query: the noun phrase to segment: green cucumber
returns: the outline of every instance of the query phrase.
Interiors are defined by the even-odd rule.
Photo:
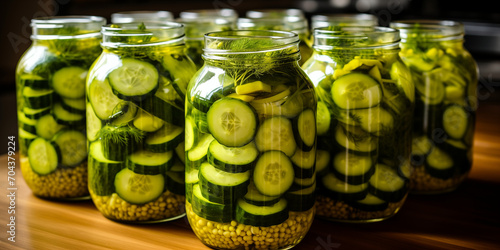
[[[268,196],[261,193],[258,190],[253,182],[252,182],[248,185],[248,189],[247,192],[244,196],[243,199],[247,202],[254,205],[259,206],[269,206],[274,204],[280,201],[281,200],[281,196],[277,195],[278,196]]]
[[[61,98],[62,100],[61,104],[64,109],[72,113],[86,114],[86,102],[85,98],[75,99],[65,98]]]
[[[256,163],[253,174],[253,181],[259,192],[265,195],[272,196],[280,195],[284,193],[292,186],[295,175],[292,163],[288,157],[283,152],[274,150],[275,151],[269,151],[262,153]]]
[[[116,192],[120,198],[129,203],[133,204],[142,205],[156,200],[163,194],[165,179],[162,174],[152,175],[148,175],[138,174],[127,168],[125,168],[116,174],[114,184]]]
[[[102,120],[106,120],[110,118],[114,114],[115,108],[122,100],[117,97],[114,93],[109,83],[108,79],[102,80],[95,79],[89,84],[88,91],[87,95],[96,115]]]
[[[295,140],[299,146],[303,151],[308,151],[313,148],[316,141],[316,119],[315,112],[311,109],[304,109],[294,120],[293,127]]]
[[[339,125],[336,130],[335,137],[336,142],[341,146],[346,149],[350,151],[365,154],[370,153],[374,151],[378,148],[378,141],[376,137],[372,137],[367,133],[363,131],[359,131],[356,127],[348,126],[344,127]],[[348,131],[347,128],[351,130],[352,131]]]
[[[165,122],[159,118],[141,109],[138,112],[138,113],[132,122],[135,127],[145,132],[154,132],[161,128],[164,124]]]
[[[324,102],[318,102],[317,104],[316,125],[317,134],[318,136],[325,135],[330,131],[331,121],[331,116],[330,112],[328,108]]]
[[[108,77],[110,85],[112,88],[114,93],[119,97],[126,100],[141,101],[154,94],[159,86],[159,75],[157,69],[151,64],[147,62],[130,58],[125,58],[121,60],[121,66],[115,69],[109,73]]]
[[[216,168],[208,162],[205,162],[201,164],[199,172],[199,181],[202,195],[210,201],[223,204],[230,203],[238,198],[243,197],[247,191],[247,187],[250,179],[250,170],[242,173],[229,173]]]
[[[370,133],[373,133],[378,136],[378,135],[390,133],[394,126],[394,119],[392,115],[387,111],[379,106],[367,109],[352,110],[350,114],[351,119],[355,119],[361,127],[364,130]]]
[[[343,201],[360,200],[365,198],[368,192],[368,183],[365,183],[357,185],[353,185],[348,183],[341,180],[332,173],[329,173],[321,178],[321,183],[324,188],[324,191],[331,197],[336,200]]]
[[[284,152],[287,156],[291,157],[295,153],[297,146],[293,134],[292,122],[285,117],[281,116],[274,116],[263,121],[259,128],[255,137],[255,142],[258,149],[262,152],[272,150],[278,150]]]
[[[185,125],[185,150],[187,151],[194,147],[195,145],[198,141],[198,131],[195,130],[196,126],[195,122],[191,116],[187,116],[186,118]]]
[[[330,152],[326,150],[318,150],[320,149],[316,150],[316,165],[315,163],[316,172],[318,175],[322,175],[328,172],[328,167],[330,163]]]
[[[47,175],[53,173],[58,168],[61,157],[61,154],[58,147],[54,144],[47,140],[40,137],[33,140],[30,144],[28,149],[27,154],[31,168],[36,174],[41,175]]]
[[[443,128],[448,136],[454,139],[460,140],[464,138],[467,132],[469,126],[469,118],[470,114],[465,108],[459,105],[450,105],[444,109],[442,120]]]
[[[344,181],[349,184],[356,185],[362,184],[368,182],[375,171],[374,163],[371,156],[363,156],[344,152],[340,152],[334,157],[332,167],[333,172],[339,179]]]
[[[36,134],[28,132],[22,128],[19,128],[18,132],[20,148],[22,156],[23,155],[27,155],[27,151],[32,141],[38,137]]]
[[[233,203],[226,204],[222,204],[210,201],[203,196],[199,184],[194,184],[192,187],[192,196],[191,201],[193,210],[197,215],[210,221],[224,223],[230,222],[233,220],[234,216],[233,217],[234,212],[233,211],[234,207]]]
[[[288,219],[289,213],[287,207],[287,200],[283,198],[275,204],[268,206],[259,206],[251,204],[247,202],[243,199],[239,199],[236,205],[235,220],[239,223],[252,226],[259,227],[267,227],[280,224],[284,222]]]
[[[102,147],[103,155],[108,159],[116,161],[124,161],[134,148],[143,140],[144,134],[143,132],[131,126],[118,126],[106,125],[100,129],[99,136],[102,143]]]
[[[164,100],[159,97],[155,94],[138,103],[141,109],[146,111],[151,114],[152,114],[166,122],[168,122],[178,126],[183,126],[184,118],[184,110],[179,108]]]
[[[52,85],[56,93],[63,97],[74,99],[85,98],[85,81],[87,76],[88,70],[80,67],[72,66],[68,66],[70,67],[65,67],[55,72],[52,77]]]
[[[206,159],[207,152],[211,142],[214,140],[213,136],[209,134],[203,134],[201,138],[199,139],[197,144],[187,152],[187,159],[191,162],[198,162],[202,160]]]
[[[84,133],[79,131],[66,129],[58,132],[54,137],[53,141],[55,142],[60,150],[61,154],[61,166],[72,167],[78,165],[87,159],[87,139]]]
[[[52,114],[49,114],[42,117],[37,121],[36,126],[36,133],[40,136],[46,139],[51,140],[55,134],[61,130],[66,127],[66,126],[59,124],[54,118]]]
[[[102,127],[102,121],[98,118],[93,109],[90,103],[87,103],[86,116],[86,129],[87,137],[88,141],[92,142],[98,139],[100,130]]]
[[[168,171],[165,173],[167,190],[175,194],[184,196],[185,194],[185,181],[184,172],[178,172]]]
[[[145,175],[156,175],[161,174],[168,170],[175,162],[174,154],[173,151],[170,151],[162,153],[157,153],[145,150],[140,150],[135,152],[128,156],[127,160],[128,164],[127,167],[135,173]]]
[[[85,123],[85,114],[77,113],[73,113],[69,112],[63,108],[61,103],[55,103],[53,107],[52,112],[54,118],[56,122],[63,125],[74,126],[84,125]]]
[[[257,130],[257,121],[258,121],[255,110],[247,103],[238,99],[228,98],[223,98],[216,101],[210,108],[207,114],[208,129],[215,139],[225,146],[233,147],[237,147],[245,145],[251,141],[252,141]]]
[[[115,192],[114,182],[116,174],[121,171],[124,167],[124,163],[121,161],[113,161],[106,158],[103,153],[102,148],[101,141],[95,141],[90,144],[89,151],[88,174],[89,189],[99,196],[109,196]]]
[[[22,90],[22,96],[24,97],[25,105],[30,108],[35,109],[40,109],[44,108],[49,107],[52,105],[53,99],[53,92],[55,92],[51,89],[34,89],[30,87],[24,87]]]
[[[376,106],[381,102],[382,96],[382,91],[378,82],[370,76],[362,73],[350,73],[340,77],[333,82],[331,91],[333,100],[338,107],[342,109],[355,109],[368,108]]]
[[[39,109],[33,109],[26,106],[24,108],[23,106],[22,112],[26,118],[35,120],[40,118],[45,115],[50,114],[51,110],[51,108],[49,107],[47,107]]]
[[[385,201],[379,198],[372,194],[368,193],[364,199],[359,200],[351,202],[348,204],[355,208],[360,210],[372,212],[376,211],[380,211],[384,210],[388,208],[388,202]]]
[[[107,122],[113,125],[117,126],[121,126],[125,125],[130,122],[136,117],[138,109],[136,105],[134,103],[126,101],[122,101],[118,103],[117,103],[111,114],[108,118]]]
[[[295,175],[296,177],[303,178],[308,178],[312,177],[315,173],[316,150],[315,149],[305,152],[300,149],[297,149],[292,157],[290,158],[293,164]]]
[[[216,140],[213,140],[208,148],[207,157],[208,162],[217,168],[227,172],[237,173],[241,172],[245,172],[252,169],[254,161],[256,160],[259,154],[254,142],[249,143],[244,146],[240,147],[228,147],[223,145]]]
[[[178,144],[184,140],[184,132],[183,128],[169,123],[165,122],[162,128],[153,133],[148,135],[145,139],[145,144],[147,149],[153,152],[165,152],[173,150],[178,146]]]
[[[455,171],[454,167],[455,163],[452,157],[447,153],[437,147],[433,147],[430,152],[427,156],[425,164],[427,174],[428,172],[431,176],[442,179],[446,179],[450,178],[454,175]]]
[[[29,87],[33,89],[49,89],[50,87],[50,85],[49,80],[43,77],[36,75],[22,75],[20,78],[20,80],[23,86]]]
[[[285,197],[288,202],[288,207],[290,211],[293,211],[300,212],[309,210],[314,207],[314,206],[316,199],[315,194],[316,186],[315,181],[313,184],[308,187],[305,187],[301,189],[285,193]]]
[[[408,181],[400,177],[396,170],[386,165],[380,163],[375,165],[375,171],[369,181],[369,189],[372,194],[385,201],[390,202],[397,202],[402,200],[407,193],[408,189]]]

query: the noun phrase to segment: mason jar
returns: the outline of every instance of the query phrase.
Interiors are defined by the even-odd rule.
[[[412,163],[414,170],[411,180],[411,192],[425,194],[450,192],[457,188],[467,177],[472,165],[472,155],[473,141],[477,103],[476,93],[478,77],[478,68],[470,53],[463,46],[464,27],[461,23],[452,21],[409,20],[391,23],[391,26],[400,30],[402,39],[400,56],[411,71],[416,92],[416,101],[414,121],[413,126]]]
[[[311,29],[313,30],[317,28],[332,26],[367,26],[369,27],[378,25],[378,20],[377,16],[370,14],[319,14],[311,16]]]
[[[370,222],[384,220],[396,214],[403,204],[409,190],[410,172],[411,129],[414,101],[414,87],[410,72],[398,56],[400,39],[398,30],[381,27],[327,27],[315,29],[314,56],[302,67],[314,84],[318,100],[317,117],[318,150],[316,164],[318,192],[316,207],[318,217],[329,220],[348,222]]]
[[[219,249],[263,248],[268,249],[287,249],[298,244],[310,228],[314,217],[316,136],[315,124],[316,100],[311,82],[299,67],[298,35],[291,32],[269,31],[226,31],[205,34],[204,65],[192,79],[188,87],[186,102],[185,138],[186,162],[186,213],[193,231],[205,245]]]
[[[307,44],[307,39],[309,36],[308,22],[303,12],[298,9],[264,9],[262,10],[251,10],[246,13],[247,18],[239,18],[237,22],[237,28],[244,30],[267,30],[290,31],[297,33],[299,36],[300,41],[299,45],[301,57],[298,64],[301,65],[310,57],[313,52],[311,46]]]
[[[32,32],[32,44],[19,60],[16,71],[17,107],[19,134],[19,155],[22,174],[28,186],[37,197],[52,199],[89,199],[87,184],[87,154],[85,124],[85,80],[89,67],[102,51],[99,45],[101,39],[100,28],[106,22],[105,18],[94,16],[58,16],[38,18],[31,20]]]
[[[186,35],[185,39],[187,50],[187,54],[196,65],[198,69],[202,67],[204,63],[202,57],[204,45],[204,34],[211,32],[233,30],[236,28],[236,22],[238,15],[236,11],[232,9],[202,9],[198,10],[189,10],[183,11],[179,14],[180,18],[176,21],[183,23],[185,25]]]
[[[140,223],[161,222],[175,219],[185,215],[184,160],[184,99],[188,83],[196,70],[194,64],[185,54],[184,31],[182,24],[171,22],[149,22],[143,23],[111,24],[102,27],[103,40],[101,44],[103,51],[91,68],[86,82],[87,100],[87,135],[89,151],[89,160],[88,169],[90,194],[96,207],[106,217],[115,221]]]
[[[168,11],[127,11],[125,12],[117,12],[111,14],[111,22],[115,24],[120,23],[143,22],[157,21],[162,22],[166,22],[174,20],[173,14]]]

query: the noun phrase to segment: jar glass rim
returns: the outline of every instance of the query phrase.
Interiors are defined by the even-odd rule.
[[[400,30],[401,36],[404,40],[405,39],[414,34],[418,34],[419,36],[429,38],[433,37],[437,38],[463,36],[464,31],[464,27],[462,23],[457,21],[447,20],[441,20],[419,19],[414,19],[410,20],[404,20],[391,22],[390,27]]]
[[[115,24],[110,24],[102,26],[101,32],[103,35],[103,40],[102,45],[111,47],[122,46],[145,46],[159,44],[166,44],[179,43],[183,42],[184,34],[184,25],[180,23],[171,21],[160,22],[158,21],[151,21],[147,22],[138,22]],[[142,36],[149,36],[157,38],[155,40],[138,43],[131,43],[115,41],[112,39],[122,37],[140,37]],[[142,30],[141,26],[144,27]]]
[[[205,45],[204,52],[207,54],[237,54],[260,53],[271,50],[277,50],[292,46],[298,46],[299,38],[296,33],[285,31],[255,30],[234,30],[232,31],[224,31],[212,32],[205,34]],[[240,49],[220,49],[211,47],[213,42],[229,42],[242,39],[259,40],[269,40],[270,42],[261,47],[251,47]]]
[[[52,29],[61,28],[68,26],[83,25],[87,26],[91,30],[100,31],[101,26],[105,25],[106,21],[105,17],[95,16],[71,15],[73,16],[57,16],[41,17],[35,18],[31,20],[31,26],[34,27],[47,29],[54,28]]]
[[[289,9],[256,9],[250,10],[246,12],[246,17],[253,18],[262,18],[277,17],[294,16],[299,17],[303,19],[305,19],[305,17],[304,12],[300,9],[296,9],[293,8]]]
[[[127,11],[112,13],[111,18],[112,23],[123,23],[127,22],[146,21],[156,21],[154,20],[162,21],[160,20],[167,21],[173,21],[174,19],[172,12],[168,11],[157,11],[143,10],[138,11]]]
[[[180,22],[192,23],[201,22],[208,22],[221,23],[223,19],[227,23],[231,22],[235,22],[238,17],[238,15],[236,11],[232,9],[226,8],[221,9],[207,9],[187,10],[180,12],[178,20]]]
[[[319,49],[328,47],[346,47],[359,48],[370,47],[391,46],[398,45],[400,38],[399,31],[393,28],[376,26],[332,26],[328,27],[318,28],[314,29],[314,46]]]
[[[341,25],[344,26],[378,26],[378,19],[375,15],[363,13],[359,14],[344,14],[338,13],[340,14],[319,14],[311,16],[311,27],[312,29],[321,27]]]
[[[242,18],[238,18],[237,25],[238,29],[242,29],[246,30],[251,29],[255,29],[261,27],[265,27],[269,25],[276,26],[283,26],[284,31],[291,31],[300,34],[306,33],[308,25],[306,20],[301,18],[297,16],[286,16],[284,17],[277,17],[249,18],[250,17]]]

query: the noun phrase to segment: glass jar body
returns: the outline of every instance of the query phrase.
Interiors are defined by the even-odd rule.
[[[318,100],[317,126],[318,138],[318,147],[316,164],[318,189],[316,208],[318,216],[323,219],[347,222],[370,222],[384,220],[397,213],[405,201],[409,188],[410,169],[411,119],[413,114],[414,88],[409,72],[399,57],[397,46],[391,49],[377,48],[360,48],[344,47],[336,49],[315,49],[315,54],[303,67],[306,72],[314,83]]]
[[[411,189],[413,193],[429,194],[450,192],[457,188],[466,178],[472,166],[472,154],[475,118],[475,111],[477,107],[476,88],[477,90],[478,70],[475,62],[470,54],[463,46],[463,38],[459,36],[442,40],[444,33],[440,36],[430,37],[426,40],[413,38],[409,35],[401,44],[401,57],[411,71],[415,85],[416,101],[413,127],[412,164],[414,170],[411,181]]]
[[[42,198],[67,200],[78,199],[88,199],[87,176],[87,154],[85,120],[85,80],[89,67],[102,51],[99,45],[101,37],[97,30],[84,30],[78,25],[86,25],[92,21],[83,16],[84,22],[79,24],[72,23],[60,25],[55,28],[39,28],[43,25],[49,26],[54,22],[60,22],[57,18],[32,21],[34,29],[31,46],[20,59],[16,71],[17,107],[19,131],[19,146],[21,170],[26,183],[35,195]],[[105,19],[95,17],[97,29],[104,23]],[[66,22],[72,21],[66,18]]]
[[[89,147],[89,188],[92,199],[98,210],[109,219],[123,222],[138,223],[147,223],[167,221],[181,217],[185,214],[184,161],[184,153],[183,149],[184,135],[183,121],[184,115],[184,97],[188,81],[195,72],[195,64],[184,54],[185,44],[152,44],[138,46],[104,47],[104,51],[92,66],[87,81],[87,127]]]
[[[316,100],[311,82],[297,64],[298,50],[295,46],[294,60],[283,62],[271,56],[264,56],[255,61],[231,58],[205,59],[206,63],[193,78],[188,88],[186,104],[186,213],[193,231],[205,245],[218,249],[237,249],[250,248],[283,249],[293,247],[301,241],[310,228],[314,215],[315,172],[314,168],[315,150],[315,125]]]

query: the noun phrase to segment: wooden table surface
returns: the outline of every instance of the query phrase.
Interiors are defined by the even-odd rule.
[[[365,224],[349,224],[315,220],[311,229],[306,237],[295,249],[319,250],[342,249],[500,249],[500,104],[492,102],[479,104],[474,150],[474,164],[468,179],[453,193],[432,196],[410,195],[402,209],[395,217],[381,222]],[[44,200],[34,197],[22,178],[20,169],[16,168],[15,219],[15,242],[9,242],[8,225],[10,221],[7,172],[7,156],[3,154],[0,158],[0,217],[0,249],[208,249],[196,237],[191,230],[185,217],[176,221],[150,225],[133,225],[117,223],[104,218],[95,208],[91,201],[69,202],[57,202]],[[3,146],[7,147],[7,138],[2,138]]]

